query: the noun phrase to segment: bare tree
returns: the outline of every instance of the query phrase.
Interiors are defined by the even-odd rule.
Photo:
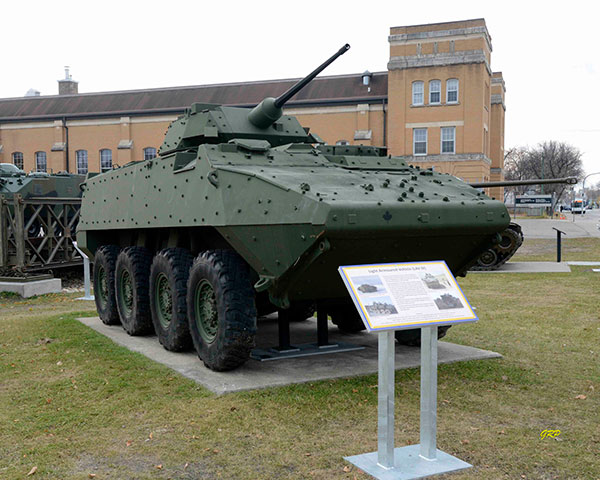
[[[581,158],[582,154],[577,148],[564,142],[547,141],[539,144],[533,148],[516,147],[508,151],[505,157],[505,179],[510,180],[543,179],[570,177],[583,178],[584,172]],[[533,188],[546,194],[554,194],[556,203],[560,201],[569,186],[564,184],[553,184]],[[511,187],[516,194],[523,194],[533,187]]]

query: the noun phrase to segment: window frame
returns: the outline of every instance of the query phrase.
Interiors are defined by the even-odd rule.
[[[456,154],[456,126],[450,126],[448,127],[441,127],[440,136],[440,154]],[[452,151],[444,151],[444,142],[448,143],[451,141],[452,143]],[[451,131],[452,133],[452,140],[444,139],[444,135],[445,130],[446,132]]]
[[[441,105],[441,80],[435,79],[429,81],[429,104],[432,105]],[[438,97],[438,101],[433,101],[432,99],[432,95],[433,93],[437,93]],[[437,91],[432,90],[432,85],[437,85],[438,89]]]
[[[14,165],[21,170],[24,170],[24,157],[23,152],[22,152],[17,151],[12,153],[11,157],[13,164]],[[20,159],[19,158],[20,165],[16,163],[17,159],[16,156],[19,155]]]
[[[107,171],[112,170],[113,166],[112,157],[112,149],[108,149],[104,148],[106,149],[100,149],[99,153],[100,159],[100,172],[103,173]],[[106,167],[108,166],[103,165],[103,161],[105,160],[105,153],[108,152],[109,156],[110,166]]]
[[[412,84],[412,106],[420,106],[424,105],[424,82],[422,81],[413,81]],[[421,102],[415,102],[415,95],[420,95],[421,97]],[[416,92],[414,88],[418,86],[420,86],[421,90],[421,92]]]
[[[35,154],[35,171],[41,173],[47,173],[47,155],[45,151],[36,151]],[[43,160],[43,169],[40,168],[40,160]]]
[[[144,160],[150,160],[157,157],[157,149],[154,147],[145,147],[143,150],[143,154]],[[153,156],[149,156],[148,153],[149,149],[153,151]]]
[[[426,156],[428,151],[428,128],[413,128],[413,156]],[[417,143],[425,145],[425,151],[417,153],[417,149],[416,147]],[[424,132],[424,140],[417,141],[417,132]]]
[[[82,175],[86,175],[89,171],[89,162],[88,151],[84,149],[80,149],[75,151],[76,157],[76,166],[77,174]],[[82,167],[81,160],[85,160],[85,168]]]
[[[459,101],[459,80],[455,78],[451,78],[446,80],[446,103],[449,104],[457,104]],[[456,93],[456,99],[454,100],[450,100],[449,97],[449,93],[455,91]],[[456,84],[456,89],[450,90],[450,82],[455,82]]]

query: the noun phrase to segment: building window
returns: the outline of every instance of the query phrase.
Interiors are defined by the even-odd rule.
[[[35,153],[36,168],[36,172],[46,172],[47,170],[47,159],[46,152],[43,151],[39,151]]]
[[[455,153],[455,127],[441,127],[441,152],[442,154],[446,153],[453,154]]]
[[[23,153],[21,152],[13,152],[12,155],[13,164],[18,168],[22,170],[23,170],[24,166],[24,160]]]
[[[345,140],[341,139],[343,140],[339,140],[334,144],[339,145],[349,145],[349,142],[346,140]]]
[[[433,80],[429,82],[429,104],[441,104],[441,80]]]
[[[424,83],[421,81],[417,81],[412,83],[412,105],[424,105]]]
[[[152,147],[147,147],[143,149],[144,155],[144,160],[147,160],[152,159],[156,157],[156,148]]]
[[[413,149],[414,155],[427,155],[427,128],[420,128],[418,129],[413,129]]]
[[[459,81],[456,79],[448,79],[446,87],[446,103],[458,103],[458,95]]]
[[[109,149],[103,149],[101,150],[100,151],[100,170],[102,173],[112,169],[112,151]]]
[[[87,174],[88,172],[88,155],[87,150],[77,150],[76,153],[76,157],[77,173],[80,174]]]

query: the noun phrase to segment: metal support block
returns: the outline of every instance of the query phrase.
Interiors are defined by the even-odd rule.
[[[340,342],[336,343],[330,343],[328,336],[328,325],[327,314],[324,310],[319,308],[317,312],[317,342],[297,345],[292,345],[290,341],[290,336],[288,311],[284,310],[280,310],[278,314],[278,328],[279,346],[266,349],[254,349],[251,353],[251,358],[260,361],[266,361],[309,356],[332,353],[338,353],[363,349],[366,347],[363,346]]]
[[[81,250],[77,247],[77,242],[73,242],[73,246],[82,257],[84,262],[83,264],[84,274],[84,296],[76,299],[79,300],[95,300],[95,297],[91,293],[90,270],[90,262],[88,256]]]

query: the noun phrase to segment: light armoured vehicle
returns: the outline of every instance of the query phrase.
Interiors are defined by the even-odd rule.
[[[337,271],[339,265],[435,260],[444,259],[454,275],[464,275],[482,253],[500,240],[499,234],[509,226],[509,215],[504,205],[452,176],[411,166],[382,147],[351,145],[326,145],[293,117],[283,114],[282,106],[313,78],[350,47],[346,45],[313,72],[277,98],[266,98],[253,109],[196,103],[170,125],[157,158],[129,164],[100,175],[89,174],[85,183],[77,242],[94,260],[94,290],[99,317],[107,324],[121,323],[130,335],[144,334],[154,329],[162,345],[169,350],[181,350],[193,346],[206,365],[213,370],[229,370],[246,362],[254,345],[258,317],[275,311],[289,319],[310,317],[314,311],[325,312],[341,330],[353,332],[365,329]],[[415,331],[398,331],[397,336],[400,342],[415,343]]]

